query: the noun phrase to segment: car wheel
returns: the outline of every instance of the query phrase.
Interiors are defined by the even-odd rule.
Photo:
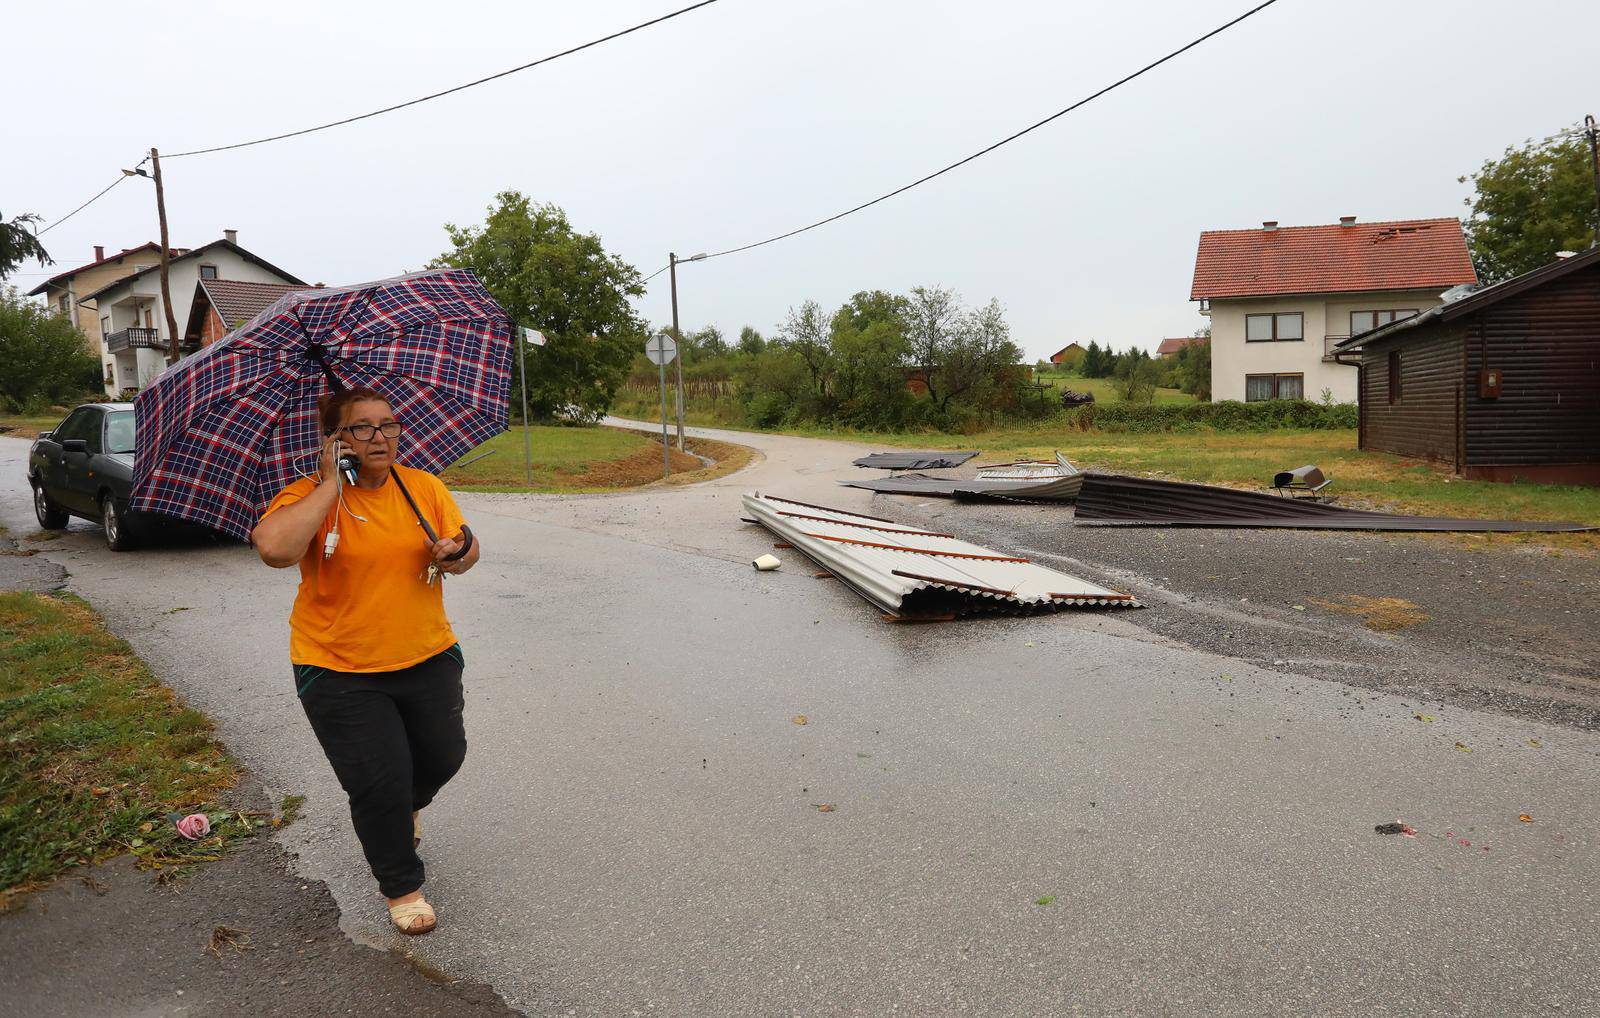
[[[136,542],[124,508],[119,507],[115,498],[108,494],[102,498],[102,524],[108,548],[114,552],[127,551],[134,547]]]
[[[70,515],[53,501],[42,486],[33,484],[33,502],[37,520],[43,530],[61,530],[68,526]]]

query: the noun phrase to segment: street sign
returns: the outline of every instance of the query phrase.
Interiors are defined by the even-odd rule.
[[[543,346],[546,342],[546,338],[541,331],[526,327],[522,327],[521,332],[524,341],[536,346]]]
[[[651,362],[660,366],[671,363],[677,357],[677,346],[675,340],[665,332],[661,332],[647,340],[645,353]]]

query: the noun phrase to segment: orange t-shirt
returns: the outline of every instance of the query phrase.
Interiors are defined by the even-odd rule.
[[[399,670],[424,661],[457,643],[443,608],[442,581],[429,586],[422,577],[430,558],[426,535],[392,477],[373,490],[347,485],[343,487],[344,510],[336,503],[300,561],[301,581],[290,618],[291,663],[327,668],[334,671],[364,673]],[[464,521],[450,493],[436,476],[423,471],[398,465],[401,478],[438,536],[458,538]],[[278,493],[261,517],[310,495],[317,483],[304,477]],[[324,541],[334,523],[334,512],[339,514],[340,543],[331,557],[323,558]]]

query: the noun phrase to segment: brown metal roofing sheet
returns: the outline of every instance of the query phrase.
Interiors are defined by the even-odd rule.
[[[1413,516],[1356,510],[1306,500],[1215,486],[1115,475],[1087,474],[1077,500],[1074,521],[1090,523],[1241,528],[1279,528],[1432,532],[1558,532],[1598,529],[1573,522],[1496,520]]]

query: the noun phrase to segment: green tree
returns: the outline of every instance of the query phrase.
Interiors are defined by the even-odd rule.
[[[1204,342],[1188,343],[1181,349],[1174,363],[1173,374],[1178,388],[1202,401],[1211,401],[1211,344],[1208,336]]]
[[[937,401],[941,410],[947,409],[951,401],[959,397],[977,398],[986,394],[999,382],[1005,369],[1015,366],[1022,358],[1022,351],[1011,339],[1003,308],[996,298],[987,304],[965,313],[960,318],[945,359],[938,372],[942,391]]]
[[[1096,341],[1092,339],[1079,365],[1079,372],[1083,378],[1096,378],[1105,377],[1110,372],[1109,355],[1109,350],[1101,348]]]
[[[760,332],[751,326],[745,325],[741,330],[737,348],[741,353],[751,356],[759,355],[766,347],[767,342]]]
[[[697,353],[703,358],[715,358],[724,356],[728,353],[729,347],[720,330],[714,325],[708,325],[694,334],[693,340]]]
[[[1149,403],[1153,401],[1154,392],[1160,377],[1159,369],[1146,352],[1134,346],[1117,358],[1114,388],[1120,400],[1130,403]]]
[[[1600,236],[1596,215],[1593,169],[1586,140],[1568,135],[1542,141],[1529,140],[1521,148],[1507,148],[1499,159],[1485,161],[1479,171],[1459,180],[1472,183],[1476,193],[1465,201],[1471,211],[1464,225],[1473,262],[1482,283],[1497,282],[1553,262],[1558,251],[1585,249]]]
[[[858,293],[832,316],[830,338],[835,374],[834,395],[838,402],[837,417],[844,423],[866,428],[896,428],[904,425],[912,398],[906,386],[905,366],[909,353],[904,321],[896,304],[904,299],[874,291],[881,301],[866,293]]]
[[[25,261],[35,259],[41,267],[54,263],[30,227],[40,219],[36,214],[30,213],[20,215],[8,222],[4,221],[3,213],[0,213],[0,279],[5,279]]]
[[[0,288],[0,407],[9,411],[31,411],[86,395],[99,383],[99,359],[89,353],[85,337],[69,320],[21,296],[15,288]]]
[[[938,286],[913,288],[905,312],[910,364],[922,373],[931,399],[942,408],[948,400],[942,398],[943,381],[939,376],[951,353],[951,349],[957,341],[962,322],[961,298],[953,291]]]
[[[816,300],[807,300],[797,309],[791,308],[780,332],[784,347],[797,355],[803,363],[810,378],[813,391],[818,397],[827,398],[834,369],[830,339],[831,325],[829,317]]]
[[[645,293],[637,269],[606,251],[597,235],[578,233],[557,205],[535,203],[516,190],[498,193],[483,226],[445,227],[453,247],[431,263],[432,267],[463,267],[472,269],[518,325],[535,327],[546,336],[547,345],[527,348],[530,412],[538,418],[565,416],[588,422],[596,421],[610,406],[647,334],[647,323],[636,315],[628,301]],[[520,406],[520,376],[514,371],[512,405]]]

